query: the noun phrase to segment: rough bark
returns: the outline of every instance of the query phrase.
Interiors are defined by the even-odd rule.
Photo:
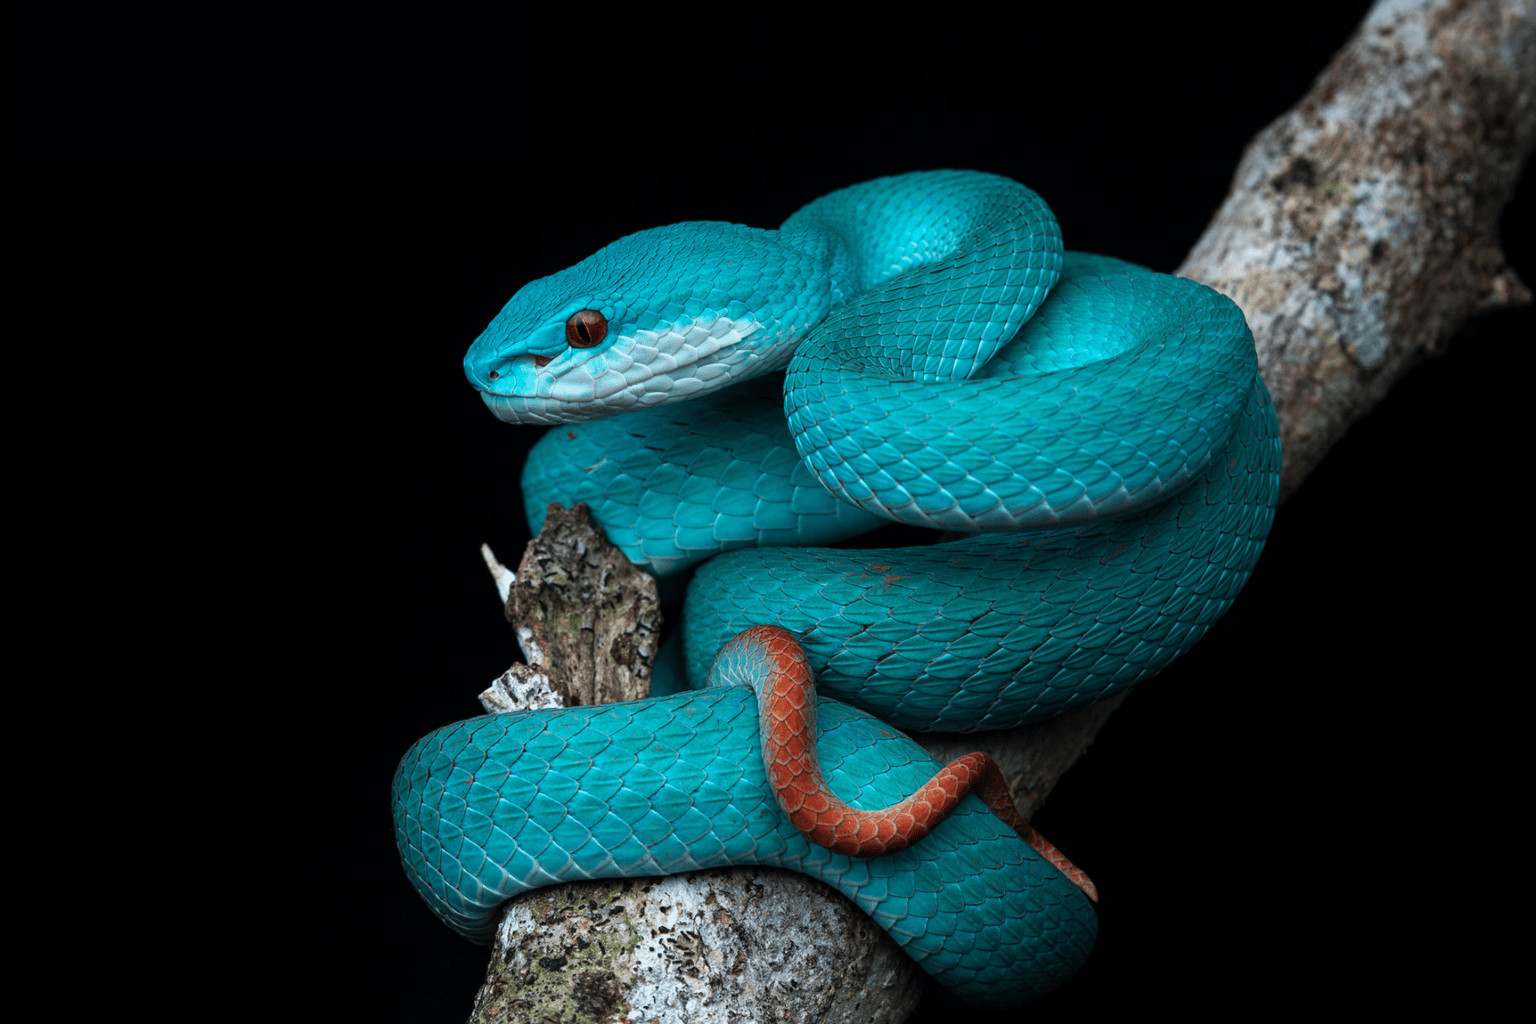
[[[509,902],[499,929],[492,964],[472,1012],[471,1024],[496,1021],[639,1021],[680,1024],[704,1021],[750,1024],[761,1021],[812,1021],[842,1024],[897,1024],[909,1015],[922,990],[915,967],[883,931],[851,902],[794,872],[735,868],[665,878],[576,883],[529,892]]]
[[[1469,316],[1528,303],[1532,294],[1508,267],[1499,243],[1498,224],[1536,139],[1536,5],[1529,0],[1382,0],[1297,106],[1264,129],[1247,148],[1221,210],[1176,273],[1208,284],[1239,302],[1255,335],[1261,368],[1280,416],[1284,457],[1282,496],[1292,491],[1356,420],[1378,402],[1403,373],[1443,346]]]
[[[1379,401],[1402,373],[1443,345],[1469,316],[1530,301],[1530,293],[1505,264],[1496,228],[1536,138],[1536,5],[1527,0],[1382,0],[1297,106],[1261,132],[1243,157],[1225,203],[1177,273],[1206,283],[1237,300],[1253,329],[1264,376],[1279,411],[1285,454],[1282,494],[1293,490],[1356,419]],[[721,907],[756,907],[767,871],[707,872],[697,884],[653,879],[627,884],[624,913],[603,912],[605,894],[575,916],[576,930],[553,937],[531,923],[549,917],[522,908],[531,899],[576,901],[579,897],[531,894],[508,911],[475,1019],[504,1019],[529,1007],[528,985],[563,985],[562,1002],[596,1021],[624,1019],[630,1009],[664,1005],[682,991],[676,978],[642,963],[683,957],[654,946],[674,918],[704,923],[725,912],[737,928],[689,927],[699,953],[686,960],[686,1019],[699,1021],[843,1019],[804,989],[746,978],[729,943],[773,945],[772,936],[754,930],[784,926],[780,913],[764,913],[751,925]],[[901,1020],[916,1002],[915,968],[833,891],[796,874],[772,873],[799,915],[833,915],[845,922],[812,943],[817,979],[831,979],[862,1019]],[[930,750],[943,757],[986,748],[1001,760],[1027,819],[1108,718],[1115,700],[1048,723],[996,737],[932,737]],[[599,939],[620,954],[572,971],[544,966],[585,951]],[[537,641],[546,652],[556,643],[547,627]],[[510,924],[513,915],[533,913],[521,929]],[[654,949],[637,954],[650,934]]]
[[[530,707],[572,706],[635,700],[647,695],[661,620],[655,579],[629,562],[591,522],[585,505],[568,510],[551,503],[543,531],[529,543],[512,581],[485,548],[487,560],[504,596],[506,617],[516,631],[527,665],[514,665],[481,696],[482,705],[491,713]]]

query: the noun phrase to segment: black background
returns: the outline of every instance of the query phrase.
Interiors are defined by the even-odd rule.
[[[270,1000],[304,1017],[462,1021],[483,971],[484,955],[437,925],[406,883],[393,847],[387,790],[398,755],[422,732],[479,711],[474,695],[516,657],[477,546],[515,561],[526,538],[516,482],[527,434],[494,421],[462,379],[462,352],[515,289],[634,229],[710,218],[770,226],[822,192],[881,174],[944,166],[986,169],[1025,181],[1053,205],[1070,246],[1173,269],[1219,205],[1245,142],[1304,93],[1368,5],[1314,1],[1208,19],[1179,11],[1111,17],[1094,6],[991,23],[941,11],[905,34],[872,24],[704,24],[668,42],[586,11],[562,26],[259,14],[214,24],[136,14],[117,24],[19,17],[13,80],[12,146],[42,220],[97,216],[91,256],[122,283],[154,281],[128,317],[153,308],[166,340],[146,357],[179,401],[150,412],[160,458],[196,479],[195,495],[168,515],[174,544],[194,548],[192,580],[227,589],[235,565],[240,612],[211,611],[227,663],[251,673],[215,740],[236,770],[206,801],[240,878],[200,892],[206,927],[241,905],[251,1006]],[[1488,927],[1518,884],[1504,790],[1517,762],[1506,726],[1517,604],[1500,596],[1526,559],[1518,541],[1498,541],[1515,484],[1516,344],[1532,337],[1529,310],[1480,319],[1397,387],[1282,508],[1260,568],[1235,608],[1195,651],[1128,700],[1034,821],[1100,885],[1101,940],[1087,968],[1034,1013],[1151,1007],[1208,1013],[1330,1004],[1356,1010],[1476,997],[1502,962]],[[1525,281],[1536,280],[1527,183],[1505,220],[1504,243]],[[929,1002],[916,1021],[954,1013]]]

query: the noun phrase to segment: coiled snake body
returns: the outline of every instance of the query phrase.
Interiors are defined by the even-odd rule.
[[[685,612],[688,675],[719,687],[627,704],[478,718],[431,733],[407,753],[395,780],[395,826],[407,872],[434,912],[461,933],[485,939],[505,898],[554,881],[674,872],[728,864],[781,864],[826,880],[854,899],[942,984],[971,1000],[1010,1003],[1055,987],[1087,956],[1097,925],[1080,889],[973,795],[908,847],[871,858],[832,851],[807,839],[769,783],[757,706],[744,682],[798,638],[820,691],[817,752],[832,792],[856,809],[883,808],[921,790],[939,766],[878,719],[909,729],[1002,728],[1050,716],[1139,682],[1186,649],[1225,611],[1251,572],[1269,529],[1278,492],[1279,433],[1240,311],[1205,287],[1102,257],[1063,252],[1054,218],[1035,193],[1009,180],[972,172],[928,172],[878,180],[823,196],[772,232],[722,224],[682,224],[630,236],[519,292],[469,351],[465,370],[496,416],[514,422],[572,423],[547,434],[528,459],[523,488],[535,530],[547,501],[584,502],[628,557],[661,575],[712,558],[690,583]],[[890,520],[963,532],[964,539],[913,549],[843,551],[805,547],[851,536]]]

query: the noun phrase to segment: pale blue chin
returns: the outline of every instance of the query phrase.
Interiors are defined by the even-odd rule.
[[[547,397],[495,394],[481,390],[482,401],[497,419],[514,425],[553,425],[582,422],[606,418],[639,406],[659,403],[633,400],[620,406],[593,400],[577,401],[564,401]]]
[[[480,398],[497,419],[510,424],[545,425],[567,422],[587,418],[572,414],[581,408],[570,403],[558,402],[543,398],[508,395],[500,395],[482,391]]]

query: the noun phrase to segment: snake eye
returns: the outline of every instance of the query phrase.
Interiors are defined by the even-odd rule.
[[[599,312],[589,309],[579,311],[572,315],[566,323],[566,341],[572,348],[594,348],[606,337],[608,326],[606,318]]]

